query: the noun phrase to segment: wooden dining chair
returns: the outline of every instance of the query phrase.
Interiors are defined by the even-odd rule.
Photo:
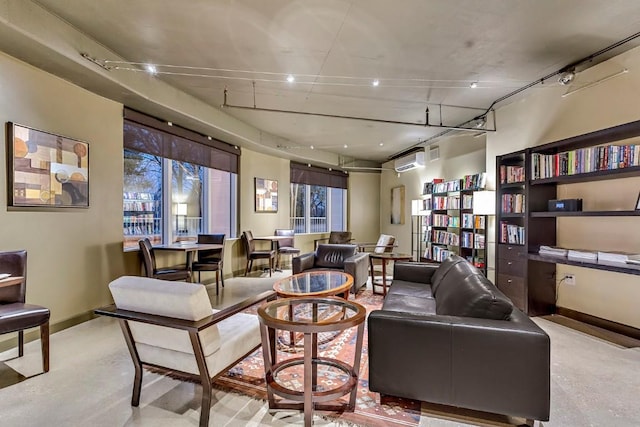
[[[152,244],[148,238],[139,240],[140,255],[142,259],[146,277],[174,281],[190,281],[190,272],[186,265],[182,265],[169,267],[157,268],[156,263],[156,259]]]
[[[223,268],[224,254],[225,234],[199,234],[197,237],[197,242],[204,244],[219,244],[224,246],[220,249],[200,250],[197,251],[197,260],[192,265],[192,272],[198,272],[198,282],[202,281],[200,275],[202,271],[215,271],[216,275],[216,295],[219,291],[219,282],[221,281],[223,289],[224,287],[224,281]]]
[[[18,332],[18,357],[22,357],[24,353],[24,330],[36,327],[40,328],[41,347],[43,368],[44,372],[49,372],[49,329],[50,309],[38,305],[26,304],[27,264],[27,252],[24,250],[0,252],[0,273],[9,274],[15,277],[23,277],[19,283],[0,287],[0,334]]]
[[[300,249],[295,248],[295,244],[294,240],[295,232],[293,229],[276,229],[274,236],[285,236],[289,238],[283,239],[277,239],[277,259],[276,268],[279,269],[281,268],[281,262],[280,264],[281,255],[291,255],[291,257],[296,256],[300,254]]]
[[[245,277],[252,268],[253,260],[258,259],[267,259],[269,262],[269,275],[271,277],[275,262],[276,250],[270,247],[270,249],[265,249],[257,250],[256,247],[252,232],[249,230],[242,232],[242,240],[247,259],[247,263],[245,273]]]

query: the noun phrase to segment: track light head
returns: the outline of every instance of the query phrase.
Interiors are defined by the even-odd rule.
[[[564,72],[560,74],[558,81],[561,85],[567,85],[571,83],[574,80],[575,76],[575,69],[571,69]]]

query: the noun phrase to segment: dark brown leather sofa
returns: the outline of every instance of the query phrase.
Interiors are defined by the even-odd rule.
[[[394,280],[381,310],[373,311],[368,318],[369,374],[369,389],[380,394],[407,398],[535,420],[548,420],[550,399],[550,343],[548,335],[526,315],[512,305],[511,301],[474,267],[461,257],[452,256],[441,264],[411,263],[395,263]]]
[[[293,274],[309,271],[334,270],[339,270],[349,274],[355,279],[351,290],[355,295],[362,286],[366,285],[368,277],[368,253],[357,253],[357,245],[349,244],[319,244],[316,251],[303,254],[293,258],[292,263]]]

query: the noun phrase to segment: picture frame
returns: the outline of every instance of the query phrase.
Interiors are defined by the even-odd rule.
[[[255,197],[255,211],[258,212],[274,213],[278,211],[278,181],[255,177],[254,179]]]
[[[89,208],[89,146],[87,142],[18,124],[7,121],[6,127],[7,143],[7,182],[8,206],[20,207],[85,208]]]
[[[636,202],[635,209],[636,211],[640,211],[640,194],[639,192],[638,198]]]

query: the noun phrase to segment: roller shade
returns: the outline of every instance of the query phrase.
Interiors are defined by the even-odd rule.
[[[309,167],[309,165],[292,162],[290,164],[290,179],[291,183],[305,184],[310,185],[317,185],[335,188],[347,189],[348,183],[348,176],[345,172],[326,169],[314,166]]]
[[[215,139],[210,140],[206,137],[195,132],[176,126],[170,126],[165,122],[130,109],[124,108],[124,148],[159,156],[174,160],[187,162],[210,168],[221,170],[233,173],[238,173],[240,149],[231,145]]]

